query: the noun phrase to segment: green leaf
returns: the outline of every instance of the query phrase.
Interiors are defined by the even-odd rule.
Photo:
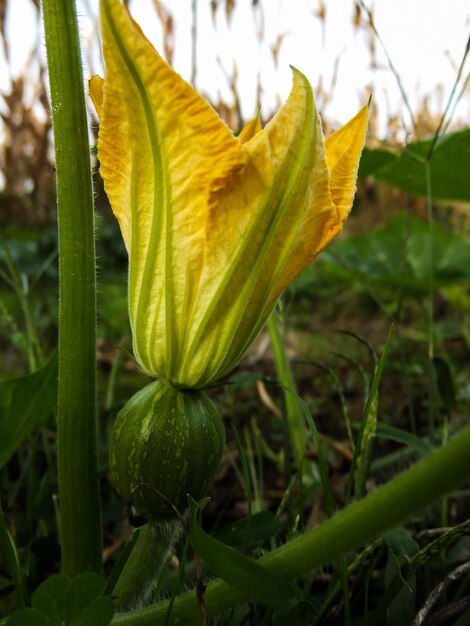
[[[197,521],[198,506],[190,497],[190,505],[192,517],[191,532],[191,539],[194,548],[209,568],[229,584],[249,597],[255,599],[268,606],[279,606],[287,603],[294,604],[294,590],[290,583],[277,574],[270,571],[255,561],[250,559],[233,548],[226,545],[204,532]]]
[[[50,620],[44,615],[35,609],[31,608],[23,608],[18,611],[11,617],[7,623],[7,626],[60,626],[60,622],[54,622]]]
[[[38,587],[32,596],[32,609],[22,609],[13,615],[13,626],[108,626],[114,614],[114,603],[110,597],[102,595],[105,585],[104,579],[93,573],[84,573],[77,576],[71,582],[68,577],[59,574],[49,578]]]
[[[105,587],[105,582],[103,578],[96,574],[92,573],[83,573],[74,578],[67,587],[64,598],[65,614],[67,623],[74,623],[75,618],[80,615],[84,607],[86,607],[102,594]]]
[[[44,424],[55,411],[57,399],[57,357],[55,353],[44,367],[29,375],[19,378],[0,381],[0,439],[2,443],[0,451],[0,468],[4,465],[26,437],[39,425]]]
[[[70,581],[68,577],[59,574],[50,577],[43,582],[32,595],[31,603],[33,608],[49,618],[53,623],[62,624],[65,616],[64,601],[65,593]]]
[[[396,529],[383,535],[384,540],[389,544],[389,556],[399,554],[405,557],[403,566],[399,568],[395,567],[396,572],[391,581],[390,561],[389,557],[387,565],[388,584],[385,592],[377,603],[378,609],[387,610],[396,600],[397,595],[401,592],[406,581],[414,582],[413,576],[419,568],[426,564],[444,550],[448,550],[454,543],[460,540],[470,527],[470,519],[450,530],[416,552],[417,545],[405,529]],[[452,563],[451,559],[447,558],[447,564]],[[462,560],[460,554],[457,562]]]
[[[382,537],[392,552],[396,560],[402,563],[405,561],[410,561],[412,557],[418,553],[419,549],[418,545],[411,535],[409,531],[402,527],[398,527],[385,532]]]
[[[362,156],[359,176],[367,176],[371,175],[376,179],[419,196],[427,196],[426,181],[426,167],[424,161],[432,144],[432,138],[408,144],[403,151],[396,153],[381,149],[373,150],[365,149]],[[430,162],[432,193],[433,199],[440,199],[470,201],[470,190],[467,173],[470,169],[470,128],[444,135],[438,141]]]
[[[387,623],[391,626],[398,626],[411,623],[416,612],[415,601],[416,580],[414,574],[408,575],[406,580],[402,576],[401,570],[403,565],[407,565],[418,551],[419,547],[410,534],[405,528],[399,527],[388,531],[382,536],[388,547],[388,555],[386,569],[386,582],[387,586],[394,583],[395,577],[399,575],[403,584],[400,590],[394,598],[387,610]]]
[[[280,530],[281,526],[277,517],[266,509],[251,516],[239,520],[219,530],[214,536],[215,539],[233,547],[249,547],[265,541],[275,536]]]
[[[131,539],[126,544],[115,566],[110,575],[103,591],[103,595],[112,595],[113,591],[126,564],[131,556],[140,534],[140,529],[136,529],[133,534]]]
[[[409,432],[404,430],[381,423],[378,423],[377,428],[376,435],[383,438],[404,444],[415,452],[420,456],[428,454],[433,449],[424,440]]]
[[[241,372],[231,375],[228,384],[233,385],[233,388],[238,389],[249,389],[255,386],[257,382],[265,378],[259,374],[251,372]]]
[[[374,149],[364,148],[361,158],[360,165],[358,173],[358,177],[372,176],[384,166],[395,162],[396,158],[396,154],[388,150],[380,148]]]
[[[393,216],[385,227],[336,243],[332,249],[323,253],[323,261],[327,260],[343,269],[343,273],[352,273],[369,284],[387,290],[396,301],[398,289],[412,296],[421,297],[429,292],[429,280],[430,258],[428,242],[429,238],[429,228],[427,222],[417,217],[402,212]],[[461,283],[467,283],[470,279],[470,241],[465,237],[434,224],[432,247],[433,281],[436,288],[445,287]]]
[[[97,597],[83,608],[76,618],[70,622],[70,626],[108,626],[112,619],[115,611],[114,603],[110,596],[101,596]]]

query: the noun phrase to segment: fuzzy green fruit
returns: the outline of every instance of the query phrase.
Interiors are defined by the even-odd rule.
[[[119,494],[126,500],[130,499],[136,510],[150,516],[160,514],[174,514],[170,502],[179,510],[184,510],[188,505],[187,494],[197,499],[203,495],[212,482],[222,456],[224,445],[224,429],[220,415],[210,400],[200,391],[176,389],[156,381],[134,395],[118,414],[114,427],[110,450],[110,467],[112,480]]]

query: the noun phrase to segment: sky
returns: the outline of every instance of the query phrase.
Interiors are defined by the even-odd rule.
[[[380,44],[365,25],[366,18],[364,12],[361,27],[353,27],[354,0],[242,0],[235,0],[235,8],[229,25],[225,12],[225,0],[219,0],[219,8],[214,22],[208,0],[197,0],[197,58],[196,88],[216,102],[220,98],[230,103],[232,97],[227,78],[236,64],[238,75],[237,83],[243,117],[247,120],[256,113],[258,74],[262,83],[261,111],[265,119],[274,113],[288,94],[291,86],[291,64],[301,70],[319,92],[318,103],[323,115],[334,127],[344,123],[355,114],[371,92],[378,114],[380,135],[387,136],[387,121],[391,115],[397,115],[402,129],[411,127],[397,83]],[[373,10],[376,27],[400,78],[413,109],[418,108],[426,96],[432,113],[441,113],[449,97],[470,31],[470,5],[466,0],[365,0],[365,5]],[[44,40],[31,0],[9,0],[7,19],[7,30],[11,44],[9,64],[0,56],[0,92],[8,92],[10,77],[22,72],[26,66],[33,73],[34,66],[29,55],[35,50],[44,55]],[[193,0],[174,0],[161,3],[172,12],[175,26],[174,68],[190,80],[192,56],[191,37]],[[85,63],[85,75],[103,72],[99,48],[99,32],[97,28],[98,0],[77,0]],[[132,0],[130,6],[134,16],[157,49],[163,51],[162,27],[155,10],[155,0]],[[470,86],[453,114],[463,125],[470,122]],[[282,40],[276,64],[272,50],[281,35]],[[370,42],[375,45],[375,68],[371,65]],[[466,59],[463,77],[470,73],[470,59]],[[323,6],[324,20],[317,16]]]

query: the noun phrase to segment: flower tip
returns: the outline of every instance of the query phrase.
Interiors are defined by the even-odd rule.
[[[103,91],[104,79],[98,75],[94,75],[88,80],[89,88],[89,94],[91,98],[96,111],[99,118],[101,117],[101,113],[103,101]]]
[[[244,127],[240,132],[238,136],[241,144],[247,143],[249,141],[262,130],[261,120],[260,115],[260,107],[255,117],[249,122]]]
[[[297,68],[294,66],[290,64],[289,65],[289,66],[294,76],[298,76],[304,79],[305,80],[307,80],[306,76]]]

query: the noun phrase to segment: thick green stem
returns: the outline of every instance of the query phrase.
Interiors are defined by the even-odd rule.
[[[469,477],[470,426],[467,426],[444,446],[376,490],[362,500],[349,506],[319,526],[309,531],[262,558],[260,562],[271,571],[293,579],[299,578],[337,559],[379,536],[386,530],[401,523],[410,516],[458,486]],[[248,599],[241,593],[220,580],[208,584],[205,595],[205,605],[208,616],[216,615]],[[117,616],[110,623],[115,626],[157,626],[165,623],[169,603],[162,603],[147,609]],[[176,598],[172,608],[170,623],[197,616],[196,592],[188,592]]]
[[[136,544],[112,593],[117,599],[119,607],[124,610],[145,606],[152,603],[152,596],[169,550],[182,531],[181,522],[177,519],[168,518],[161,520],[152,519],[142,528]]]
[[[83,571],[101,571],[101,522],[97,463],[95,382],[96,292],[93,201],[89,146],[82,71],[75,4],[73,0],[43,0],[43,7],[54,133],[57,177],[59,243],[59,381],[58,404],[58,470],[60,513],[60,531],[63,573],[72,577]]]

